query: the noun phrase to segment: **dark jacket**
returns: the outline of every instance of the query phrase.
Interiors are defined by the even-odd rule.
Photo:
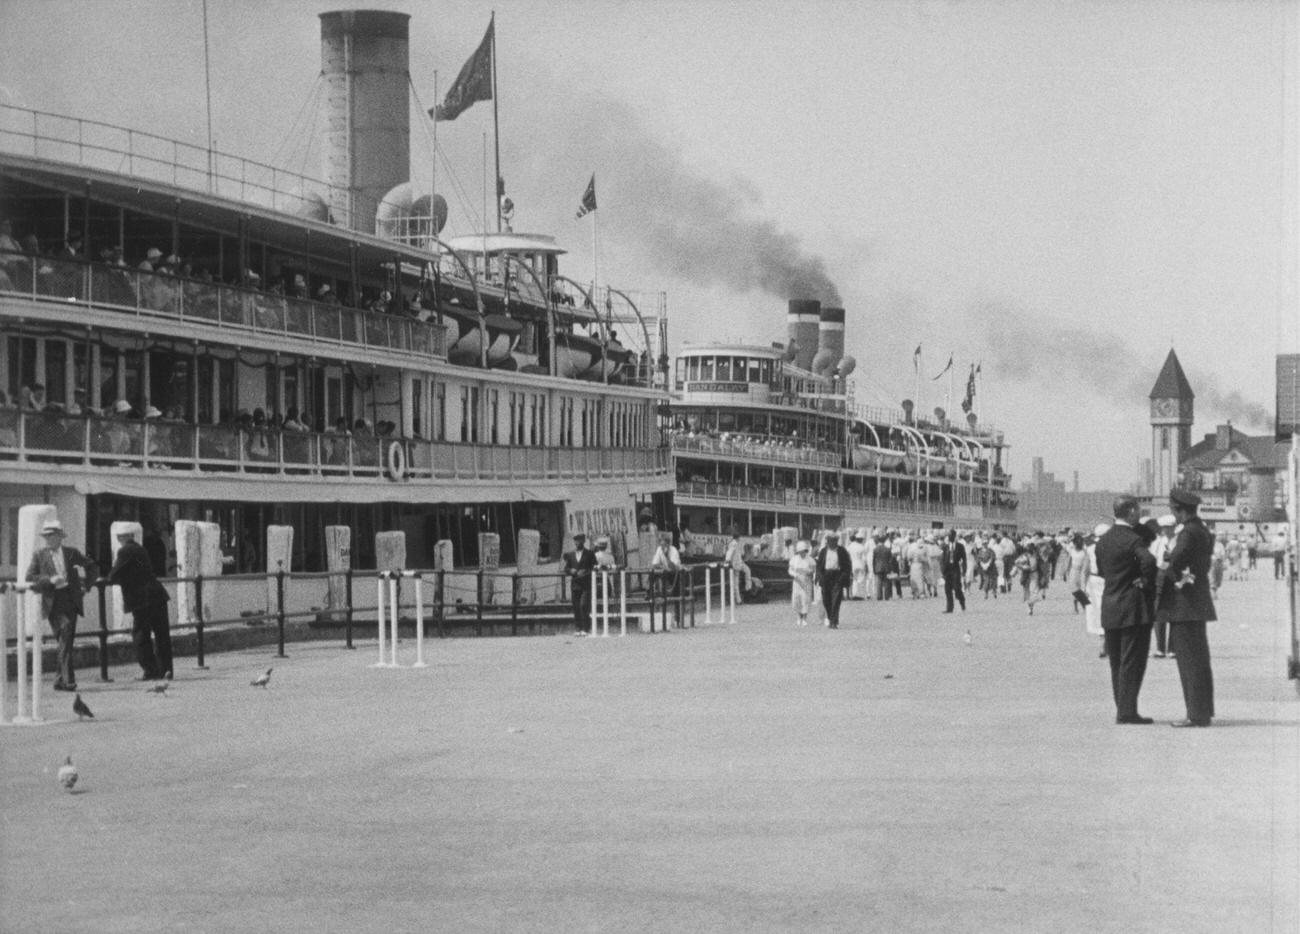
[[[49,580],[56,574],[52,549],[45,546],[34,553],[25,578],[32,586],[32,590],[42,595],[42,613],[48,619],[55,610],[76,617],[84,615],[83,595],[97,576],[97,566],[78,550],[65,545],[62,549],[68,582],[66,587],[56,590]]]
[[[589,590],[591,583],[591,572],[596,566],[596,558],[594,552],[584,548],[565,553],[562,555],[565,572],[572,578],[572,587],[581,590]]]
[[[1199,516],[1190,519],[1178,534],[1167,556],[1168,565],[1166,578],[1161,596],[1161,610],[1170,622],[1191,621],[1212,621],[1217,619],[1210,588],[1210,568],[1214,546],[1213,537]],[[1185,571],[1190,571],[1194,578],[1192,582],[1181,587],[1176,586]]]
[[[1117,523],[1096,542],[1095,555],[1098,570],[1105,583],[1100,610],[1102,629],[1114,629],[1152,624],[1156,565],[1154,557],[1138,532],[1132,527]]]
[[[124,611],[134,613],[139,609],[147,606],[167,603],[170,599],[167,591],[155,576],[149,554],[142,545],[133,541],[128,541],[120,546],[113,566],[108,576],[112,583],[119,586],[122,594]]]
[[[835,549],[837,556],[838,568],[828,571],[825,567],[827,554],[830,546],[819,551],[815,563],[814,582],[824,587],[833,586],[849,587],[852,580],[852,568],[851,557],[845,547],[836,545]]]
[[[890,547],[886,544],[881,542],[874,547],[871,554],[871,558],[872,574],[883,575],[890,573],[892,554]]]

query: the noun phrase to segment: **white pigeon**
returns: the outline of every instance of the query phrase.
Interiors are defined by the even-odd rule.
[[[265,673],[250,682],[251,686],[258,686],[266,688],[269,682],[273,668],[268,668]]]
[[[973,641],[973,636],[969,628],[965,633],[963,637],[965,644],[971,645]]]
[[[73,764],[70,755],[65,760],[65,764],[59,768],[57,777],[59,782],[62,787],[68,790],[72,790],[79,778],[77,770]]]

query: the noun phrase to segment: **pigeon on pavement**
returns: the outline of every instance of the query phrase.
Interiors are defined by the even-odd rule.
[[[171,683],[163,680],[146,689],[147,693],[165,695]]]
[[[77,715],[79,719],[89,718],[94,720],[94,715],[82,699],[80,694],[76,693],[73,705],[73,710]]]
[[[58,781],[63,788],[70,790],[74,787],[79,777],[77,770],[73,764],[70,755],[65,760],[65,764],[61,766],[58,772]]]
[[[258,686],[266,688],[269,682],[273,668],[268,668],[265,673],[250,682],[251,686]]]

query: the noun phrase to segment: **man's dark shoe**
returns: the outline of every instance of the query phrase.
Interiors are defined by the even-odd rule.
[[[1148,725],[1154,722],[1153,718],[1140,716],[1131,716],[1127,717],[1116,717],[1116,723],[1123,725]]]
[[[1186,719],[1178,721],[1174,721],[1169,724],[1173,727],[1178,728],[1200,727],[1201,728],[1210,726],[1210,720],[1197,720]]]
[[[68,692],[73,692],[78,689],[76,684],[66,684],[61,682],[57,682],[53,685],[53,689],[57,691]]]

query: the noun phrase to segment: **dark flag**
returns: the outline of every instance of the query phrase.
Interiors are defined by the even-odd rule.
[[[953,363],[953,357],[951,354],[949,360],[941,372],[931,379],[933,380],[937,380],[947,373],[952,369]]]
[[[580,219],[588,213],[595,211],[597,206],[593,174],[581,200],[580,206],[577,212],[576,217]]]
[[[962,411],[969,414],[972,409],[976,388],[976,373],[974,365],[972,365],[970,371],[967,382],[965,396],[961,404]]]
[[[919,343],[913,355],[914,370],[919,371],[920,360],[922,348]]]
[[[493,99],[492,86],[492,69],[494,49],[494,14],[480,45],[463,67],[446,95],[442,104],[435,107],[429,114],[437,121],[451,121],[475,103]]]

